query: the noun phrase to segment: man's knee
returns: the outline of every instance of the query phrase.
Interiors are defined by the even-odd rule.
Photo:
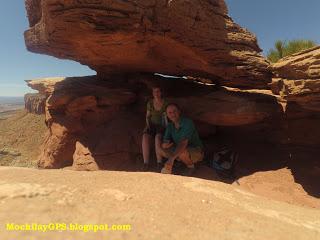
[[[156,153],[162,157],[166,157],[163,155],[165,155],[164,150],[161,146],[160,144],[155,144],[155,147]]]
[[[162,157],[166,158],[170,158],[173,154],[173,149],[171,148],[162,148],[160,145],[159,150],[159,155]]]

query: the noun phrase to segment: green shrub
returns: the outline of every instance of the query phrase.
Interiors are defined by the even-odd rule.
[[[317,43],[311,40],[296,39],[298,40],[285,41],[277,40],[274,45],[274,48],[270,49],[267,54],[267,57],[269,61],[274,63],[278,61],[280,59],[289,55],[317,46]]]

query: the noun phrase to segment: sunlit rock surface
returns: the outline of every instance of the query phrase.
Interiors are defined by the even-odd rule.
[[[269,69],[269,63],[263,58],[255,36],[245,29],[236,24],[228,15],[227,7],[223,0],[197,0],[193,1],[181,0],[170,1],[164,0],[138,0],[132,1],[112,0],[79,1],[63,0],[25,0],[30,27],[25,33],[26,45],[29,51],[45,54],[64,59],[74,60],[90,67],[100,75],[105,76],[115,72],[125,72],[129,73],[138,72],[160,73],[179,76],[205,77],[223,85],[250,88],[266,88],[271,79],[271,73]]]
[[[288,120],[288,127],[290,134],[290,141],[299,145],[303,144],[306,145],[319,146],[320,142],[320,127],[319,123],[320,119],[320,48],[319,46],[300,52],[284,58],[272,66],[275,76],[270,87],[275,94],[279,94],[287,102],[286,111],[286,117]]]

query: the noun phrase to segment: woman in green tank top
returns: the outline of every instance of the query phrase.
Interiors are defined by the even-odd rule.
[[[156,147],[157,145],[161,146],[162,137],[167,123],[167,118],[165,113],[168,102],[162,96],[161,88],[158,86],[152,86],[152,92],[153,98],[149,100],[147,104],[146,121],[146,126],[143,132],[142,144],[142,148],[144,164],[143,171],[147,171],[149,167],[150,151],[152,140],[154,138]],[[158,169],[161,170],[162,157],[157,154],[156,152],[157,158]]]

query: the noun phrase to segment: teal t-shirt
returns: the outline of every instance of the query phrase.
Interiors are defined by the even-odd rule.
[[[180,124],[179,129],[176,129],[173,123],[171,121],[168,125],[165,132],[164,137],[164,141],[172,141],[176,144],[178,144],[183,140],[188,139],[188,147],[194,147],[194,148],[198,147],[203,148],[203,145],[200,139],[197,131],[192,120],[188,118],[182,117],[180,119]]]

